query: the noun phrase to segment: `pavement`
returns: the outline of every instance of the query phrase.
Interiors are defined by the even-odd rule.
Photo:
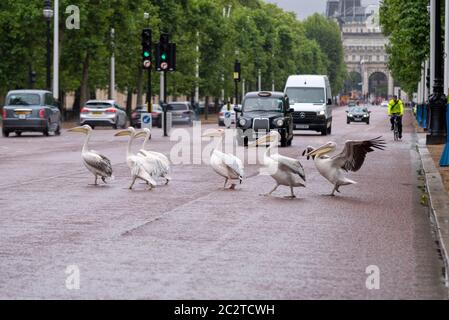
[[[143,184],[137,184],[134,190],[128,190],[130,174],[125,162],[126,138],[113,137],[114,131],[109,129],[95,130],[90,147],[108,156],[113,164],[115,179],[106,186],[92,187],[93,177],[83,166],[80,155],[84,136],[63,130],[61,137],[44,137],[34,134],[0,139],[0,299],[447,299],[448,291],[444,285],[443,262],[439,253],[437,233],[427,208],[421,204],[425,182],[417,148],[418,138],[413,128],[411,115],[407,114],[404,120],[404,140],[394,143],[385,109],[373,106],[371,124],[346,124],[344,108],[335,108],[333,134],[328,138],[317,134],[297,132],[292,147],[279,150],[281,154],[301,159],[307,174],[307,188],[296,190],[297,200],[287,200],[288,188],[280,188],[272,198],[259,196],[273,188],[273,178],[258,174],[259,165],[246,165],[246,178],[236,191],[223,190],[223,178],[217,176],[207,164],[178,164],[173,166],[173,179],[169,185],[148,192]],[[337,142],[341,151],[346,140],[374,138],[381,135],[386,139],[389,148],[368,155],[364,166],[358,173],[348,174],[359,184],[341,188],[342,194],[334,198],[326,196],[333,187],[316,172],[313,162],[299,156],[307,145],[318,146],[330,140]],[[149,148],[167,154],[177,142],[162,137],[161,129],[154,129]],[[69,290],[66,285],[68,266],[77,266],[80,277],[79,290]],[[368,266],[376,266],[380,273],[379,290],[370,290],[366,287]],[[203,128],[216,128],[216,124],[208,124]]]

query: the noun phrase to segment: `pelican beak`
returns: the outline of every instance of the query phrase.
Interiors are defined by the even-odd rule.
[[[258,146],[262,145],[265,146],[272,143],[274,140],[274,136],[272,134],[268,134],[264,136],[263,136],[255,141],[256,142],[251,143],[251,146]]]
[[[321,154],[326,154],[332,151],[333,151],[333,149],[331,143],[328,143],[312,151],[307,153],[306,156],[309,157],[319,156]]]
[[[75,127],[70,129],[69,128],[68,132],[74,132],[83,133],[87,133],[87,132],[86,128],[82,127]]]
[[[223,133],[224,132],[222,132],[218,130],[213,130],[215,131],[212,131],[208,133],[203,134],[202,137],[221,137]]]
[[[117,137],[126,136],[130,136],[131,134],[132,133],[128,130],[125,130],[121,131],[115,134],[114,136]]]
[[[142,131],[138,133],[137,133],[135,137],[138,138],[146,138],[147,134],[146,132]]]

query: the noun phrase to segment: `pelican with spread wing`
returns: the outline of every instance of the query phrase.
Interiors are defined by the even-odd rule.
[[[147,167],[146,161],[144,156],[132,153],[131,148],[133,142],[137,135],[135,130],[133,127],[129,127],[127,130],[123,130],[115,134],[115,136],[129,136],[126,155],[127,164],[131,171],[132,181],[129,189],[132,189],[137,179],[143,180],[150,186],[150,190],[157,185],[156,181],[152,177],[150,172]]]
[[[112,167],[111,163],[109,159],[103,155],[93,150],[88,150],[88,144],[90,140],[92,132],[92,128],[88,125],[82,125],[84,126],[72,128],[67,131],[74,132],[86,134],[86,138],[82,150],[82,158],[85,165],[88,170],[95,176],[95,180],[94,185],[98,185],[97,180],[100,176],[102,180],[106,184],[106,178],[112,177]]]
[[[335,151],[337,146],[335,142],[330,142],[316,149],[309,147],[303,152],[303,156],[307,156],[307,159],[313,158],[317,169],[322,176],[335,186],[330,196],[334,196],[336,192],[340,193],[339,188],[346,185],[356,184],[356,182],[347,178],[344,174],[350,171],[355,172],[359,171],[363,165],[367,154],[376,150],[384,150],[386,145],[381,136],[374,139],[362,141],[347,141],[343,150],[341,153],[331,157],[328,155]]]
[[[224,188],[225,188],[229,180],[239,180],[241,185],[244,175],[244,167],[242,161],[237,157],[231,154],[221,152],[218,148],[222,143],[225,132],[223,129],[219,129],[212,132],[203,135],[203,137],[215,137],[222,138],[218,140],[218,144],[211,154],[210,163],[211,166],[216,173],[225,178]],[[234,190],[236,186],[236,182],[231,182],[230,190]]]
[[[146,169],[150,174],[153,178],[164,178],[166,182],[165,184],[169,183],[171,179],[169,175],[170,173],[170,163],[167,157],[163,154],[158,152],[146,150],[146,145],[151,137],[151,133],[150,129],[146,128],[139,132],[136,136],[136,138],[145,137],[142,147],[139,151],[137,155],[143,156],[145,160]]]
[[[271,131],[269,134],[260,138],[255,142],[255,146],[265,145],[270,144],[264,154],[263,163],[267,172],[276,182],[275,187],[265,196],[268,196],[275,192],[279,186],[290,186],[291,196],[285,198],[293,199],[296,198],[294,191],[294,187],[306,187],[306,178],[304,169],[299,160],[280,155],[273,149],[278,146],[281,136],[278,131]]]

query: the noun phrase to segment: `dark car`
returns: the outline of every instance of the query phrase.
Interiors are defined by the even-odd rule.
[[[293,119],[292,114],[294,110],[290,108],[288,98],[283,92],[253,92],[246,94],[241,107],[234,108],[238,115],[237,126],[242,132],[242,136],[238,137],[239,145],[243,145],[247,146],[249,141],[253,141],[273,130],[277,130],[281,136],[281,147],[291,146],[293,138]]]
[[[370,117],[371,111],[370,111],[365,107],[352,107],[347,111],[347,124],[349,124],[352,122],[366,123],[368,126],[370,123]]]
[[[172,116],[172,124],[181,123],[189,125],[192,125],[193,123],[194,114],[192,105],[188,102],[172,102],[167,105],[167,112],[171,112]]]
[[[144,106],[139,106],[132,112],[131,117],[131,126],[137,128],[141,128],[141,114],[147,112],[147,107],[146,105]],[[152,126],[160,128],[162,127],[162,109],[159,104],[153,104],[152,107]]]
[[[8,92],[2,114],[2,132],[4,137],[8,137],[11,132],[15,132],[19,137],[23,132],[42,132],[46,137],[52,132],[56,135],[60,135],[61,123],[61,114],[58,105],[51,92],[42,90],[17,90]]]

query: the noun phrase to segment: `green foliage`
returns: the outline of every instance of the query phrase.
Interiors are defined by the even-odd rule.
[[[390,39],[390,43],[387,47],[387,52],[389,55],[389,67],[393,76],[401,85],[404,90],[411,96],[416,91],[421,75],[422,62],[425,61],[429,53],[429,37],[430,31],[429,18],[427,10],[428,0],[422,0],[405,1],[397,0],[384,0],[381,6],[380,13],[380,22],[384,32]]]
[[[96,89],[107,89],[109,80],[110,57],[114,49],[116,61],[116,80],[118,89],[123,92],[144,87],[146,82],[142,76],[140,56],[141,52],[140,36],[142,28],[150,26],[153,31],[153,42],[157,42],[161,32],[169,32],[173,42],[177,42],[177,72],[169,74],[168,90],[170,95],[193,95],[195,85],[199,83],[201,96],[221,97],[221,90],[225,89],[225,97],[234,96],[233,65],[236,58],[242,62],[242,76],[246,81],[249,90],[256,90],[259,68],[262,75],[262,88],[270,91],[273,81],[277,90],[282,90],[289,74],[306,73],[329,74],[335,93],[340,89],[345,72],[338,26],[318,15],[303,22],[298,21],[292,13],[287,13],[276,6],[259,0],[151,0],[60,0],[60,89],[65,92],[80,90],[86,95]],[[28,74],[30,67],[38,73],[36,87],[45,87],[46,23],[42,16],[43,0],[2,0],[0,6],[0,97],[11,89],[28,87]],[[66,15],[65,8],[72,3],[80,8],[81,30],[67,30],[65,26]],[[154,71],[153,93],[157,93],[159,85],[158,76]],[[200,79],[194,77],[197,58],[200,63]],[[115,46],[112,45],[110,29],[115,28]],[[150,12],[150,21],[144,20],[143,12]],[[223,15],[223,8],[230,9],[230,16]],[[199,44],[199,53],[195,50]]]

